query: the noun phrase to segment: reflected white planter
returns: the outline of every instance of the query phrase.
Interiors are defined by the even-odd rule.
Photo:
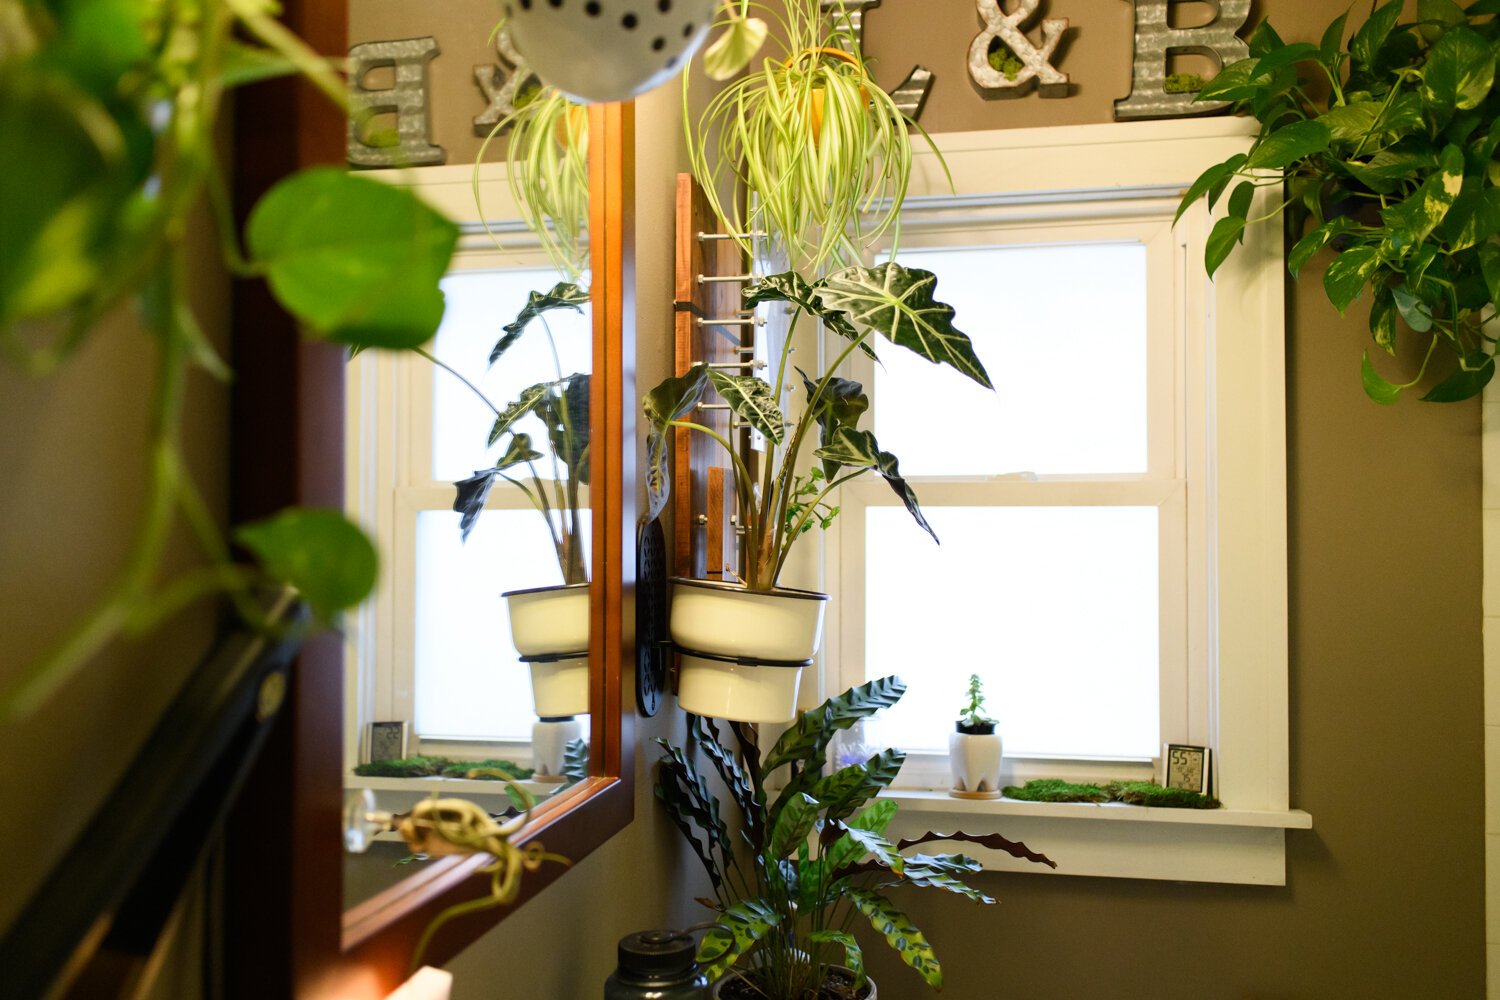
[[[576,718],[556,721],[539,721],[532,726],[532,765],[535,770],[534,779],[562,778],[565,761],[566,748],[569,742],[583,738],[584,732],[582,722]]]
[[[507,600],[513,644],[518,653],[524,657],[565,653],[577,653],[589,649],[589,584],[578,584],[512,591],[501,595]]]
[[[626,101],[675,77],[703,40],[721,0],[505,0],[502,9],[517,50],[542,80],[576,99],[599,102]]]
[[[949,738],[949,754],[953,783],[949,794],[959,798],[992,799],[1001,797],[1001,766],[1003,755],[1002,739],[998,733],[984,734],[968,734],[954,731]]]
[[[814,657],[820,645],[828,594],[785,588],[767,592],[748,591],[741,585],[682,578],[672,578],[671,635],[675,644],[683,650],[762,661],[800,662]]]
[[[543,719],[589,714],[589,666],[587,653],[583,652],[561,658],[529,661],[536,714]]]
[[[789,664],[757,664],[696,654],[683,650],[679,678],[678,703],[684,710],[697,715],[734,721],[760,723],[783,723],[797,716],[797,697],[801,678],[808,661]]]

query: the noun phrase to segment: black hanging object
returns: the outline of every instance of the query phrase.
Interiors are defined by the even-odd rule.
[[[655,716],[667,692],[671,647],[669,628],[669,596],[665,539],[660,520],[651,520],[640,528],[637,543],[637,594],[636,611],[637,663],[636,693],[639,710],[644,717]]]
[[[710,987],[695,962],[696,945],[689,933],[671,930],[657,930],[630,934],[618,943],[618,968],[605,984],[604,1000],[708,1000]]]

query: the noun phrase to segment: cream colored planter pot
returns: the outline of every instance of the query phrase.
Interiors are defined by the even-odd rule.
[[[671,634],[674,643],[682,650],[759,661],[799,662],[811,659],[820,646],[828,594],[783,588],[768,592],[752,592],[739,585],[681,578],[672,579]]]
[[[760,664],[696,654],[683,650],[679,680],[678,701],[683,710],[697,715],[733,721],[759,723],[783,723],[797,716],[797,696],[803,671],[809,661],[790,664]]]
[[[580,653],[589,649],[589,584],[579,584],[512,591],[501,595],[507,600],[513,643],[521,657]]]
[[[949,756],[953,782],[949,795],[962,798],[999,798],[1001,794],[1002,739],[999,734],[969,734],[954,732],[949,737],[950,752]]]
[[[576,718],[556,721],[539,721],[532,726],[532,762],[535,780],[559,779],[563,777],[567,744],[572,741],[583,738],[583,723]]]
[[[713,986],[713,1000],[719,1000],[723,996],[722,992],[729,983],[738,978],[740,974],[736,973],[721,979]],[[863,995],[859,1000],[877,1000],[877,987],[874,979],[867,979],[868,992]]]
[[[562,658],[529,661],[536,714],[543,719],[589,714],[589,668],[587,652]]]

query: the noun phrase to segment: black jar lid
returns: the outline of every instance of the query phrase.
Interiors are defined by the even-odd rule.
[[[635,933],[622,938],[618,945],[618,959],[620,970],[625,974],[641,978],[675,977],[694,969],[696,949],[694,939],[688,934],[672,930],[652,930]]]

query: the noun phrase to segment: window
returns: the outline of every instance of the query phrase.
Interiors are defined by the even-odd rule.
[[[1285,482],[1282,242],[1276,225],[1257,228],[1211,284],[1204,276],[1201,251],[1212,221],[1201,204],[1172,226],[1178,198],[1202,169],[1245,147],[1245,123],[1221,119],[936,136],[955,178],[956,197],[930,154],[919,153],[896,259],[938,274],[937,298],[950,303],[997,386],[993,393],[891,346],[850,371],[870,389],[874,434],[897,457],[942,545],[918,530],[885,483],[866,478],[842,487],[840,518],[824,538],[824,559],[787,582],[833,590],[821,694],[896,672],[909,682],[903,703],[872,724],[869,741],[909,751],[900,780],[908,811],[979,813],[1003,815],[1002,831],[1074,850],[1073,873],[1277,883],[1284,879],[1283,830],[1309,823],[1287,800]],[[1013,803],[959,803],[947,797],[947,741],[969,673],[980,673],[1006,746],[1006,780],[1150,778],[1163,741],[1215,747],[1222,812],[1147,824],[1139,813],[1082,834],[1077,819],[1102,810]]]
[[[495,450],[485,447],[485,433],[495,416],[474,389],[502,408],[537,381],[591,369],[591,320],[588,312],[554,311],[546,317],[552,337],[523,336],[493,368],[486,362],[503,324],[518,313],[532,290],[545,290],[561,279],[526,233],[513,226],[499,226],[502,251],[476,225],[468,225],[452,270],[442,283],[447,302],[442,325],[428,350],[473,383],[473,388],[421,355],[366,352],[350,365],[348,405],[350,506],[372,530],[384,558],[380,592],[351,629],[350,674],[346,687],[357,733],[371,720],[406,719],[412,723],[413,752],[462,755],[524,755],[535,720],[529,672],[512,646],[503,591],[563,583],[553,547],[539,527],[542,516],[517,487],[497,483],[467,541],[461,541],[453,483],[494,462]],[[461,221],[474,216],[469,166],[409,171],[422,194]],[[504,213],[509,191],[497,173],[487,177],[484,204]],[[549,449],[545,434],[531,435],[540,469],[547,469]]]

